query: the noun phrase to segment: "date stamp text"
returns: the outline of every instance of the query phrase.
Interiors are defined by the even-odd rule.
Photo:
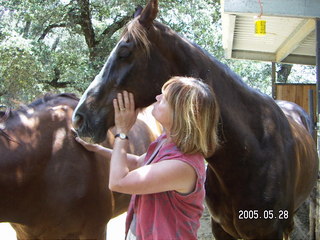
[[[287,210],[278,210],[280,211],[268,210],[261,211],[257,210],[239,210],[238,213],[238,219],[244,219],[242,220],[253,219],[267,219],[287,219],[289,218],[289,214]]]

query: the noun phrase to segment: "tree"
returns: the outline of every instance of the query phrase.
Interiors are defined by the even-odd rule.
[[[10,104],[10,99],[15,98],[24,102],[31,100],[41,93],[49,91],[56,91],[73,92],[80,95],[100,70],[119,37],[123,26],[131,19],[137,5],[145,6],[146,0],[49,0],[45,1],[39,0],[0,0],[0,101]],[[176,0],[159,1],[160,10],[158,19],[205,49],[226,64],[243,77],[248,84],[254,87],[259,87],[263,92],[271,93],[271,64],[258,62],[233,60],[224,59],[221,37],[220,4],[218,0],[192,0],[188,1]]]
[[[12,0],[0,0],[0,42],[1,63],[0,76],[0,97],[7,100],[14,97],[22,101],[30,100],[43,91],[55,91],[63,88],[67,91],[75,91],[82,92],[86,87],[103,63],[104,58],[108,55],[117,37],[115,33],[128,22],[131,17],[135,1],[127,1],[124,8],[129,11],[122,11],[117,1],[113,1],[112,8],[102,0],[90,1],[86,0],[60,1],[49,0],[51,1],[29,0],[20,1]],[[20,74],[16,74],[18,69]]]
[[[279,66],[279,70],[277,72],[277,81],[281,83],[287,83],[289,75],[290,75],[292,67],[294,66],[290,64],[278,64]]]
[[[105,59],[115,44],[120,34],[122,28],[132,17],[135,7],[139,4],[144,6],[146,1],[138,0],[134,1],[100,0],[51,0],[47,1],[35,0],[0,0],[1,5],[0,12],[1,23],[0,28],[0,35],[2,54],[5,54],[9,42],[11,55],[23,54],[24,58],[16,58],[16,61],[9,63],[9,56],[3,59],[2,64],[3,68],[0,73],[1,83],[1,95],[10,98],[17,95],[22,102],[33,98],[42,91],[63,90],[81,93],[103,65]],[[217,9],[218,4],[214,2],[201,0],[200,2],[190,1],[174,1],[160,2],[161,14],[159,18],[191,38],[206,39],[205,45],[217,46],[212,41],[219,38],[205,37],[210,34],[208,29],[197,28],[202,25],[213,25],[218,21],[219,15]],[[23,43],[19,47],[15,46],[17,36]],[[26,74],[16,75],[14,69],[18,69]],[[201,10],[202,16],[195,13]],[[22,95],[30,95],[21,99]],[[209,12],[208,9],[215,9]],[[182,21],[186,17],[187,21]],[[10,88],[7,83],[11,83]]]

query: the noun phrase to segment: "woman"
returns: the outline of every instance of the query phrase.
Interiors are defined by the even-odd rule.
[[[127,217],[126,226],[127,239],[159,240],[182,239],[197,239],[197,232],[200,225],[200,218],[203,211],[205,171],[204,157],[211,155],[218,148],[217,127],[219,116],[219,111],[214,93],[209,86],[198,79],[182,77],[173,77],[162,87],[162,94],[157,96],[152,114],[162,125],[165,131],[155,142],[151,144],[146,154],[139,157],[127,154],[126,150],[129,140],[127,135],[136,120],[137,114],[135,107],[133,94],[125,91],[119,94],[114,101],[116,136],[113,150],[104,148],[98,145],[90,145],[78,138],[76,139],[89,150],[99,152],[107,157],[111,157],[109,183],[110,190],[125,193],[132,195]]]

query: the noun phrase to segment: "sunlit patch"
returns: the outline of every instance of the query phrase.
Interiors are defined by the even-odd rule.
[[[23,113],[18,113],[18,117],[21,124],[20,125],[26,130],[22,130],[27,134],[21,135],[20,134],[18,141],[22,141],[28,144],[29,144],[30,147],[35,148],[37,147],[38,142],[38,138],[40,134],[40,133],[36,131],[32,131],[32,129],[38,129],[40,124],[40,120],[39,117],[35,117],[29,118]],[[15,143],[14,145],[13,142],[10,148],[13,149],[19,146]]]
[[[154,109],[154,104],[153,104],[148,107],[144,108],[138,115],[138,119],[139,119],[146,123],[151,130],[152,128],[153,133],[159,136],[162,134],[163,130],[162,125],[153,117],[152,113],[153,107]]]
[[[25,114],[19,113],[18,114],[19,119],[22,124],[23,125],[27,127],[29,127],[33,129],[33,128],[37,128],[39,125],[39,118],[28,118]]]
[[[64,119],[65,119],[67,110],[67,107],[65,106],[55,106],[57,107],[53,107],[49,110],[53,111],[52,120],[55,121],[60,121]]]
[[[90,144],[96,144],[93,139],[94,138],[88,137],[80,137],[82,140]]]
[[[287,117],[287,118],[290,117],[296,122],[302,125],[304,125],[303,120],[302,122],[301,116],[297,111],[296,113],[295,104],[291,102],[279,101],[278,104],[279,105],[281,109]]]
[[[5,123],[0,123],[0,130],[4,130],[5,128]]]
[[[35,112],[33,108],[28,108],[26,111],[27,113],[31,115],[35,113],[33,112]]]
[[[21,184],[23,181],[23,174],[24,176],[23,171],[21,168],[22,167],[17,167],[16,172],[16,178],[17,184]]]
[[[64,139],[66,138],[67,134],[66,129],[64,128],[59,128],[55,133],[53,143],[53,153],[57,152],[63,148]]]

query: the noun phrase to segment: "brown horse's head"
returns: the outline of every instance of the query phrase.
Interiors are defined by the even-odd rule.
[[[154,21],[158,12],[158,0],[151,0],[143,10],[140,9],[136,12],[135,17],[126,27],[120,40],[112,51],[107,61],[101,71],[95,78],[83,95],[73,115],[73,124],[80,136],[86,137],[90,137],[96,142],[100,142],[104,140],[107,129],[114,125],[114,111],[112,101],[118,92],[125,90],[133,93],[135,97],[136,107],[139,108],[152,104],[155,100],[155,96],[160,93],[162,85],[171,76],[179,73],[173,63],[176,62],[181,65],[183,61],[175,61],[174,54],[177,50],[177,43],[173,41],[172,36],[176,35],[170,28],[158,22]]]

